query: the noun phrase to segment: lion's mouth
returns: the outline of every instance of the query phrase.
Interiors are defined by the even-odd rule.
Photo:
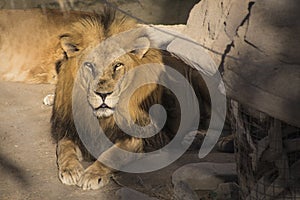
[[[112,108],[106,104],[104,103],[102,103],[99,107],[95,108],[95,110],[106,109],[114,109]]]
[[[114,113],[115,109],[116,108],[111,107],[104,103],[101,104],[101,105],[93,109],[95,110],[93,112],[94,114],[98,119],[108,117],[112,115]]]

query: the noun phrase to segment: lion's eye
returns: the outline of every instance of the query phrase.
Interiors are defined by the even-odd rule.
[[[94,64],[90,62],[86,62],[85,61],[84,66],[88,69],[93,73],[94,71]]]
[[[125,65],[122,63],[117,63],[115,64],[114,65],[114,72],[115,72],[123,67]]]

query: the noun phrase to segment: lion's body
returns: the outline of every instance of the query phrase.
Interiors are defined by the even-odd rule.
[[[140,27],[134,21],[121,17],[116,17],[110,11],[102,15],[92,15],[82,19],[77,22],[61,36],[61,45],[65,52],[65,57],[61,62],[56,91],[52,117],[52,135],[58,141],[57,154],[57,160],[59,171],[59,177],[62,182],[69,185],[77,185],[85,189],[97,189],[107,182],[109,176],[114,170],[97,161],[84,170],[80,162],[82,156],[87,159],[92,157],[81,141],[74,122],[74,113],[80,115],[81,121],[86,127],[90,126],[90,121],[84,112],[78,114],[76,109],[88,101],[89,107],[87,112],[93,112],[94,117],[97,117],[99,124],[105,133],[115,145],[102,153],[100,157],[108,160],[113,157],[117,146],[130,152],[143,152],[156,150],[167,144],[176,132],[180,120],[179,103],[173,100],[174,96],[161,86],[156,84],[147,84],[136,90],[130,98],[128,106],[120,103],[128,94],[126,88],[138,78],[143,78],[136,75],[126,82],[123,77],[127,72],[142,65],[156,63],[170,65],[189,80],[196,90],[195,92],[202,102],[202,96],[209,97],[207,89],[200,75],[183,62],[167,52],[149,48],[147,40],[143,37],[137,39],[125,38],[125,46],[129,44],[135,45],[139,41],[141,46],[137,47],[137,50],[129,52],[124,49],[125,53],[112,61],[104,64],[111,54],[124,48],[122,42],[109,45],[102,50],[99,45],[112,36]],[[122,131],[116,124],[113,114],[118,115],[115,108],[122,107],[129,110],[129,118],[135,123],[141,126],[147,125],[150,121],[148,110],[154,104],[163,104],[169,112],[167,122],[164,128],[157,135],[144,139],[130,136]],[[78,105],[73,105],[73,89],[80,70],[88,75],[87,85],[83,88],[86,93],[78,94],[81,100]],[[97,136],[85,129],[87,136],[92,138]],[[210,99],[204,98],[205,103]],[[200,81],[193,82],[196,78]],[[124,160],[122,157],[116,160]],[[79,80],[84,78],[79,76]]]
[[[127,29],[133,28],[136,25],[131,21],[130,21],[122,26],[120,30],[116,31],[113,29],[122,24],[115,23],[111,30],[115,32],[105,34],[105,30],[102,26],[101,21],[101,16],[91,16],[91,18],[84,18],[81,22],[74,23],[73,27],[72,32],[76,37],[85,37],[80,45],[87,49],[82,50],[83,52],[79,55],[68,59],[62,62],[58,76],[58,81],[56,87],[55,97],[55,101],[53,106],[52,123],[52,134],[55,139],[59,141],[64,138],[68,138],[74,141],[78,145],[80,145],[82,151],[87,159],[90,155],[82,145],[77,133],[74,123],[72,107],[72,95],[74,83],[76,77],[78,73],[80,67],[79,62],[83,62],[81,60],[85,58],[85,54],[90,53],[90,48],[95,46],[100,43],[107,37],[111,37],[114,33],[121,32]],[[108,129],[113,127],[112,120],[108,120],[101,125],[108,127]],[[107,18],[107,23],[112,23],[108,21],[112,19]],[[97,22],[95,17],[99,17]]]
[[[66,13],[56,10],[45,10],[44,12],[40,9],[31,9],[29,10],[0,10],[0,55],[1,59],[0,66],[0,80],[11,81],[18,81],[30,83],[55,83],[57,76],[55,66],[57,61],[63,58],[63,52],[60,45],[58,36],[67,31],[70,24],[78,19],[84,13],[74,12]]]

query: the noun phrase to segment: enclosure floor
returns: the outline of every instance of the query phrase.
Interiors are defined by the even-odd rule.
[[[233,154],[212,153],[204,159],[200,160],[197,157],[197,152],[192,153],[188,153],[171,165],[161,170],[155,172],[143,174],[135,174],[119,173],[116,177],[117,183],[113,181],[105,188],[95,191],[84,191],[75,186],[66,186],[59,182],[57,175],[57,171],[55,149],[55,145],[50,136],[50,117],[52,107],[44,106],[42,103],[44,96],[54,91],[54,85],[31,85],[16,83],[0,82],[0,143],[0,199],[79,199],[118,199],[115,192],[122,187],[128,187],[163,199],[169,199],[172,193],[171,176],[174,171],[179,167],[187,163],[207,161],[224,162],[228,162],[233,161]]]

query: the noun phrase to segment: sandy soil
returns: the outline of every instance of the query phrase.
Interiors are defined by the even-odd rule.
[[[176,162],[170,166],[155,172],[143,174],[135,174],[119,173],[109,185],[104,188],[97,191],[83,191],[79,188],[75,186],[67,186],[60,183],[57,176],[57,171],[55,151],[55,145],[50,136],[50,125],[51,107],[43,105],[42,101],[45,95],[53,92],[54,85],[30,85],[18,83],[0,82],[0,143],[0,199],[87,199],[118,199],[115,192],[122,187],[129,187],[161,199],[170,199],[172,195],[171,174],[179,167],[187,163],[203,161],[230,162],[234,159],[232,154],[211,153],[207,158],[200,160],[197,157],[197,152],[189,152]]]
[[[96,196],[102,199],[109,199],[110,191],[93,191],[85,192],[76,187],[69,187],[60,183],[57,177],[57,173],[55,149],[55,145],[50,136],[50,123],[51,107],[44,106],[42,102],[44,96],[49,93],[53,92],[54,85],[29,85],[17,83],[12,83],[0,82],[0,89],[1,93],[0,100],[0,156],[0,199],[83,199],[83,194],[85,199],[92,199]],[[113,190],[112,186],[109,190]]]

